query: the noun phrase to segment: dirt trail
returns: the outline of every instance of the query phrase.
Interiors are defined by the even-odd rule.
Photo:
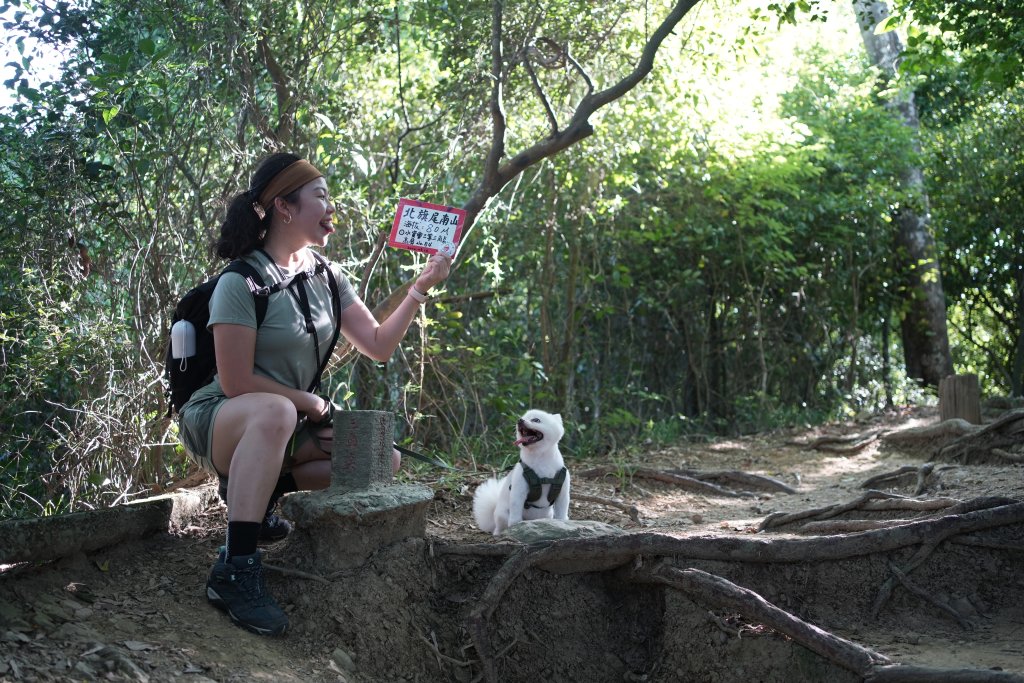
[[[259,638],[237,628],[205,601],[202,585],[223,537],[224,509],[215,505],[193,527],[40,566],[22,565],[0,569],[0,681],[115,680],[148,681],[472,681],[482,674],[465,619],[505,559],[499,554],[457,554],[446,550],[496,542],[472,526],[471,490],[485,475],[457,484],[436,481],[436,470],[414,477],[436,488],[425,539],[413,539],[382,550],[363,566],[326,580],[297,574],[305,549],[289,540],[267,549],[270,588],[290,613],[292,628],[284,639]],[[501,680],[657,681],[686,680],[719,681],[860,680],[739,614],[705,609],[672,591],[629,583],[612,573],[560,574],[531,570],[511,586],[490,622]],[[1016,552],[945,543],[913,576],[939,603],[898,588],[874,619],[869,608],[887,574],[886,562],[903,562],[911,553],[831,563],[727,566],[722,562],[692,563],[759,592],[779,607],[900,663],[941,668],[975,668],[1024,674],[1024,572],[1020,572],[1022,530],[1019,524],[1005,536]],[[760,492],[735,498],[697,493],[664,481],[629,476],[574,477],[572,519],[602,521],[630,531],[654,531],[681,537],[762,538],[757,528],[770,513],[803,511],[855,500],[869,477],[925,462],[920,456],[881,448],[877,440],[854,452],[839,454],[803,447],[818,437],[910,428],[937,421],[933,410],[919,410],[855,423],[674,446],[645,453],[641,465],[652,470],[743,471],[773,478],[796,489],[793,494]],[[998,495],[1024,501],[1024,466],[953,467],[934,476],[924,498],[970,499]],[[620,473],[622,462],[568,461],[574,472],[603,467]],[[937,604],[955,604],[967,623],[958,623]],[[636,521],[621,507],[592,501],[610,499],[636,507]],[[911,495],[904,485],[886,490]]]

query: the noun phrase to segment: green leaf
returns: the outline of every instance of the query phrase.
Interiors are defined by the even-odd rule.
[[[319,112],[314,112],[314,117],[325,127],[333,133],[337,131],[335,124],[325,115]]]
[[[156,48],[155,43],[151,38],[145,38],[139,41],[138,46],[139,50],[144,54],[148,56],[152,56],[155,52]]]
[[[105,124],[109,124],[112,119],[120,112],[121,108],[119,105],[115,105],[103,111],[102,116]]]
[[[877,24],[874,29],[874,34],[878,35],[890,32],[901,27],[901,17],[894,15],[890,15]]]

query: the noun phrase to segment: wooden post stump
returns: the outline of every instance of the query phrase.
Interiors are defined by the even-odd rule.
[[[950,375],[941,380],[939,386],[939,397],[940,417],[942,421],[959,418],[973,424],[981,424],[980,397],[979,380],[977,374],[965,374],[963,375]]]
[[[331,483],[325,490],[290,493],[282,499],[282,512],[296,524],[291,540],[300,539],[310,547],[309,568],[323,576],[341,569],[358,567],[382,547],[409,537],[424,537],[427,510],[434,496],[430,487],[414,484],[394,484],[392,469],[392,455],[394,423],[392,414],[379,411],[339,411],[335,414]]]
[[[337,490],[361,490],[390,483],[393,477],[392,468],[392,455],[394,427],[393,414],[381,411],[363,410],[359,411],[339,411],[335,414],[332,455],[332,473],[330,487]]]

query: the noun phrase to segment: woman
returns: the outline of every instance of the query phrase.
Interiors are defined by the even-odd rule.
[[[279,532],[282,524],[269,514],[274,498],[290,491],[325,488],[331,480],[330,448],[321,448],[320,437],[330,437],[329,420],[334,408],[328,400],[308,390],[318,374],[320,363],[329,351],[335,327],[332,296],[326,272],[271,295],[263,322],[257,327],[253,295],[246,280],[239,273],[222,274],[210,301],[209,327],[214,338],[218,374],[210,384],[196,391],[180,412],[181,435],[188,451],[206,468],[217,473],[227,488],[228,524],[226,548],[212,568],[206,587],[209,602],[226,611],[235,623],[258,634],[283,634],[289,619],[266,590],[257,544],[262,534]],[[308,247],[324,247],[334,230],[334,210],[323,174],[306,161],[292,154],[275,154],[264,160],[254,172],[249,189],[235,197],[229,206],[216,248],[220,258],[242,258],[256,268],[268,286],[315,267],[318,261]],[[380,362],[390,359],[431,288],[449,276],[450,259],[438,253],[431,256],[404,299],[386,321],[379,324],[336,265],[331,267],[338,284],[341,314],[340,331],[360,352]]]

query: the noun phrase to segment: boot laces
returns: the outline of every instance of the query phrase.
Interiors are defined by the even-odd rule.
[[[266,588],[262,564],[257,564],[253,566],[241,568],[235,568],[232,573],[232,579],[242,590],[246,595],[249,600],[256,604],[267,604],[269,597]]]

